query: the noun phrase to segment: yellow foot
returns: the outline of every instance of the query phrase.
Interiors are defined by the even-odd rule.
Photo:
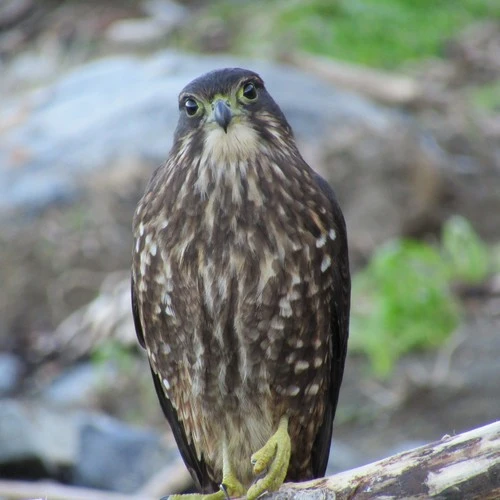
[[[224,491],[220,491],[215,493],[209,494],[178,494],[166,496],[160,500],[225,500],[226,497]]]
[[[239,498],[245,496],[245,490],[243,486],[239,480],[235,476],[232,472],[226,472],[223,477],[221,485],[220,484],[221,493],[223,493],[223,498]],[[213,500],[212,498],[208,500]]]
[[[160,500],[225,500],[229,498],[239,498],[244,496],[245,490],[242,485],[232,472],[229,471],[224,474],[222,482],[220,486],[220,491],[209,494],[180,494],[164,497]]]
[[[267,470],[265,475],[252,484],[247,493],[247,500],[254,500],[267,491],[275,491],[282,485],[286,476],[288,470],[291,452],[291,441],[288,432],[288,417],[282,417],[276,432],[261,449],[254,453],[251,458],[254,473],[257,477]]]

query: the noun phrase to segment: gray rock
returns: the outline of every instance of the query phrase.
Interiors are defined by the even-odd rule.
[[[0,5],[0,30],[4,30],[22,21],[23,18],[33,9],[34,3],[32,0],[4,0]]]
[[[49,404],[64,408],[81,408],[88,407],[90,401],[96,400],[99,392],[114,385],[118,378],[119,372],[112,363],[96,363],[88,362],[79,364],[68,370],[50,384],[42,393],[43,400]]]
[[[11,87],[14,85],[21,86],[25,88],[29,86],[49,81],[58,70],[58,62],[54,54],[51,54],[46,51],[35,51],[31,51],[23,52],[17,56],[10,62],[5,70],[9,78]]]
[[[337,91],[324,83],[289,67],[257,61],[215,56],[202,57],[163,51],[146,60],[130,57],[115,57],[96,61],[81,66],[52,85],[14,101],[10,100],[0,107],[0,129],[6,129],[0,138],[0,212],[4,218],[17,209],[32,215],[54,203],[67,202],[84,193],[84,179],[90,172],[107,168],[117,159],[129,157],[145,159],[156,165],[163,161],[168,153],[178,114],[177,95],[184,85],[197,76],[215,68],[238,65],[251,68],[261,73],[268,87],[290,120],[300,141],[318,140],[335,124],[346,120],[368,122],[378,128],[385,127],[393,118],[393,114],[353,95]]]
[[[184,6],[170,0],[147,0],[141,3],[141,8],[145,13],[153,18],[158,22],[169,27],[179,25],[183,23],[189,15],[189,10]]]
[[[6,352],[4,353],[0,353],[0,397],[8,395],[15,390],[19,382],[23,369],[22,363],[17,357],[12,354]]]
[[[78,465],[75,470],[73,480],[76,485],[84,486],[129,493],[137,489],[169,462],[178,458],[178,451],[174,449],[168,449],[162,445],[158,434],[150,431],[135,429],[108,417],[96,415],[87,415],[82,422]]]
[[[139,18],[137,19],[121,19],[114,22],[107,28],[105,35],[108,41],[125,48],[138,48],[147,47],[161,42],[166,40],[172,29],[172,27],[159,22],[152,18]]]
[[[140,487],[160,469],[169,463],[179,459],[177,448],[168,447],[162,443],[161,436],[156,432],[135,428],[124,424],[115,419],[100,414],[78,411],[64,412],[36,401],[3,400],[0,406],[0,477],[71,479],[78,485],[122,492],[132,492]]]
[[[79,436],[78,426],[75,419],[68,415],[34,403],[23,402],[11,400],[3,400],[0,406],[0,470],[13,470],[17,468],[23,471],[23,477],[44,476],[56,477],[62,469],[70,468],[76,464]]]

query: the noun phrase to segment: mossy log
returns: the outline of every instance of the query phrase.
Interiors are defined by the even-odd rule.
[[[390,457],[365,466],[334,475],[330,477],[297,484],[286,484],[277,492],[265,496],[268,499],[279,500],[292,499],[296,500],[309,499],[363,500],[368,499],[410,499],[471,500],[475,499],[488,500],[500,499],[500,421],[454,436],[445,436],[439,441],[405,452]]]

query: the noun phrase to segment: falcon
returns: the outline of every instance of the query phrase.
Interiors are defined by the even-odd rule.
[[[135,212],[133,224],[132,307],[139,343],[146,349],[158,398],[183,458],[203,498],[217,499],[245,496],[252,500],[266,491],[277,490],[284,481],[299,481],[324,476],[329,454],[333,422],[344,369],[348,336],[350,300],[350,279],[345,221],[333,192],[325,180],[309,167],[299,152],[290,125],[256,73],[238,67],[211,71],[188,84],[179,95],[179,117],[172,148],[166,163],[155,171]]]

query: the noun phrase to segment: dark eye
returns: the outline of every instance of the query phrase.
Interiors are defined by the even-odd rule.
[[[245,84],[243,88],[243,96],[249,100],[253,100],[257,98],[257,90],[254,84],[255,83],[249,83]]]
[[[184,104],[187,116],[193,116],[197,113],[198,109],[198,105],[194,99],[187,99]]]

